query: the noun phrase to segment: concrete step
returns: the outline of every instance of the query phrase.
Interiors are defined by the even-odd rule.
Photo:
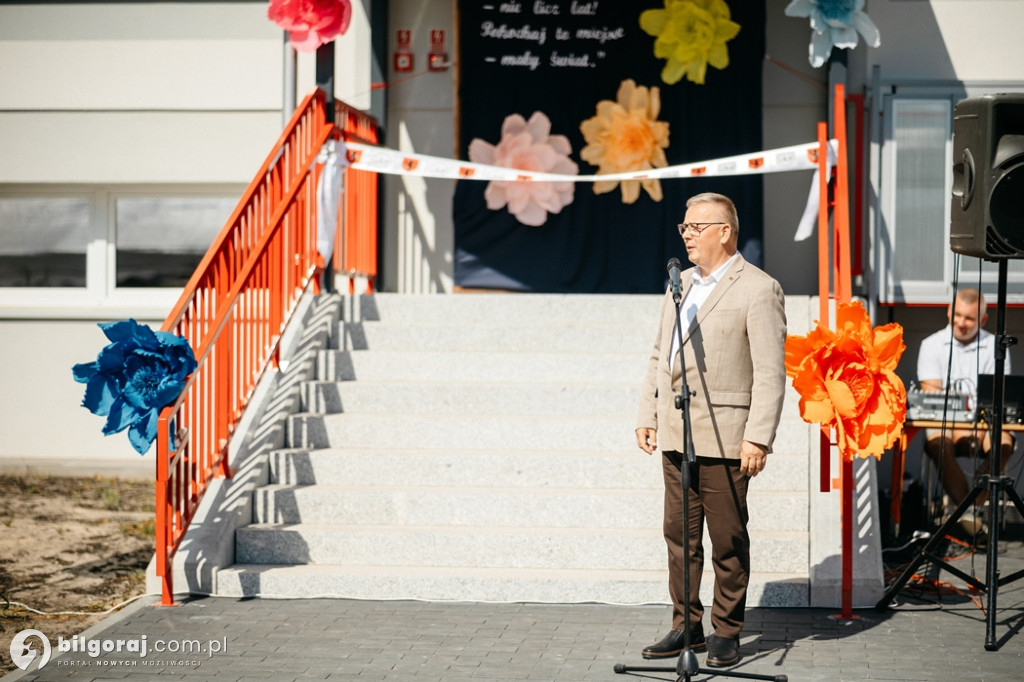
[[[636,450],[635,421],[632,414],[605,414],[598,410],[590,414],[467,414],[462,413],[414,414],[298,414],[288,418],[288,446],[294,448],[322,448],[345,447],[355,444],[371,444],[377,448],[441,449],[455,450],[467,447],[504,450],[552,449],[556,450],[629,451]],[[791,428],[779,428],[774,445],[776,454],[806,452],[808,445],[807,425],[800,423]]]
[[[649,352],[654,338],[654,329],[650,320],[642,325],[611,323],[582,319],[578,321],[535,319],[522,321],[518,324],[480,322],[455,319],[414,324],[401,322],[345,322],[340,325],[339,338],[344,338],[344,350],[405,351],[567,352],[581,351],[617,353],[630,351]]]
[[[633,529],[532,527],[500,527],[490,528],[439,526],[374,526],[302,523],[298,524],[253,524],[239,529],[236,534],[236,561],[240,564],[354,564],[401,566],[563,569],[656,570],[665,565],[666,550],[660,527]],[[798,573],[807,569],[809,552],[807,532],[761,531],[751,534],[752,573],[763,571]]]
[[[633,421],[624,415],[503,415],[495,413],[486,415],[458,414],[314,415],[302,414],[289,417],[289,444],[293,447],[324,448],[363,443],[382,448],[435,449],[457,449],[469,446],[484,449],[581,449],[595,451],[636,449]]]
[[[361,381],[339,382],[315,381],[302,386],[302,411],[311,413],[406,414],[442,413],[507,414],[551,414],[582,415],[600,413],[635,414],[639,400],[639,382],[551,384],[467,382],[439,381],[435,382]]]
[[[553,384],[577,383],[581,381],[604,383],[635,383],[638,387],[646,371],[647,357],[637,352],[594,352],[583,350],[572,352],[535,352],[509,353],[481,351],[328,351],[318,353],[317,378],[327,381],[376,381],[435,382],[440,381],[467,382],[484,380],[495,383],[506,382]]]
[[[245,565],[221,570],[218,575],[218,594],[231,597],[348,598],[375,600],[418,599],[433,601],[477,601],[559,603],[594,602],[620,604],[665,604],[667,597],[667,570],[629,571],[582,569],[475,568],[471,570],[460,567],[393,567],[376,565],[328,564],[301,565]],[[747,595],[747,607],[806,607],[810,598],[807,574],[761,573],[752,576]],[[706,605],[712,603],[713,573],[705,572],[701,584],[701,599]]]
[[[351,485],[380,485],[385,479],[388,485],[404,487],[428,484],[453,489],[478,486],[571,489],[658,489],[663,487],[661,463],[658,456],[649,456],[634,447],[614,452],[591,452],[580,450],[547,450],[519,451],[504,449],[498,452],[483,449],[423,450],[387,450],[374,447],[357,447],[314,450],[300,449],[273,451],[270,456],[271,481],[276,484],[301,485],[344,483]],[[806,500],[809,489],[808,459],[806,455],[771,454],[767,468],[750,483],[752,491],[791,491]]]
[[[454,319],[483,323],[493,323],[513,327],[521,324],[606,322],[650,329],[652,337],[663,297],[659,295],[490,294],[440,295],[413,295],[377,293],[371,296],[360,296],[353,307],[344,311],[343,318],[348,321],[376,321],[427,324]]]
[[[640,381],[597,382],[581,377],[576,382],[542,383],[439,380],[410,382],[398,380],[320,381],[305,382],[301,388],[301,411],[320,414],[345,413],[466,413],[565,414],[569,415],[603,413],[628,415],[632,419],[635,415],[639,401]],[[798,406],[799,396],[791,389],[786,395],[782,418],[785,422],[806,426],[799,416]]]
[[[661,521],[663,492],[661,487],[641,490],[541,488],[513,489],[490,487],[461,487],[457,489],[435,486],[363,486],[322,484],[309,486],[265,486],[255,494],[254,522],[265,524],[320,524],[341,523],[358,525],[496,527],[624,528],[656,528]],[[748,497],[751,530],[807,531],[807,498],[789,493],[753,491]]]

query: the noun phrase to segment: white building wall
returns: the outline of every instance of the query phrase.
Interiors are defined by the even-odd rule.
[[[767,0],[766,50],[767,56],[763,69],[763,145],[769,149],[815,141],[817,137],[817,122],[824,119],[827,109],[827,74],[824,69],[815,69],[810,66],[807,56],[809,29],[807,21],[786,17],[783,12],[789,0]],[[764,176],[764,253],[765,267],[778,281],[787,294],[817,294],[817,240],[813,238],[798,242],[793,239],[805,205],[812,179],[812,171],[768,174]]]
[[[0,165],[0,183],[216,182],[247,183],[281,130],[282,32],[265,18],[265,3],[119,4],[24,5],[0,7],[0,136],[0,158],[19,160]]]
[[[451,59],[455,56],[454,30],[454,3],[450,0],[414,3],[390,0],[388,9],[389,57],[393,54],[396,31],[406,29],[412,31],[413,72],[394,72],[392,61],[388,65],[387,146],[405,151],[451,158],[457,158],[455,134],[455,69],[429,73],[427,66],[431,29],[444,29]],[[384,177],[383,244],[382,289],[411,293],[451,292],[454,284],[453,271],[454,234],[451,206],[456,181],[402,176]]]
[[[869,0],[866,9],[882,33],[882,43],[879,48],[867,51],[867,66],[881,65],[884,79],[958,80],[968,82],[1020,81],[1024,75],[1024,44],[1020,39],[1021,28],[1024,24],[1024,3],[1017,0],[932,0],[928,2],[900,0]]]
[[[247,2],[8,4],[0,6],[0,192],[41,192],[109,186],[167,193],[207,188],[240,196],[280,135],[283,123],[284,33],[266,18],[266,0]],[[142,458],[130,446],[125,434],[102,437],[103,420],[80,407],[85,387],[72,381],[72,365],[93,360],[107,340],[95,323],[132,317],[157,329],[181,292],[167,289],[115,289],[106,284],[97,291],[15,288],[0,291],[0,430],[0,471],[154,476],[154,450]],[[350,30],[336,41],[336,94],[361,109],[369,105],[370,82],[368,9],[356,1]],[[297,55],[297,101],[315,86],[315,60],[312,54]],[[89,246],[90,257],[107,258],[114,246],[98,239]]]
[[[142,457],[131,448],[126,433],[105,437],[101,432],[105,420],[80,407],[86,385],[73,382],[71,369],[76,363],[91,362],[108,341],[94,321],[76,320],[20,320],[2,319],[0,323],[0,357],[4,358],[0,398],[0,473],[41,473],[59,475],[101,475],[142,478],[155,476],[155,447]],[[138,316],[138,321],[157,329],[163,321],[163,316]]]

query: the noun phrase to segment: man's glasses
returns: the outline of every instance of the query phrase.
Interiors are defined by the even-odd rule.
[[[697,222],[693,223],[682,223],[677,226],[680,235],[683,236],[687,233],[698,236],[709,227],[713,225],[723,225],[728,223],[718,222]]]

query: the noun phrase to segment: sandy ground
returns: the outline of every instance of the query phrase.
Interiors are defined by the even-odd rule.
[[[10,642],[19,631],[30,628],[43,632],[52,642],[81,632],[104,617],[103,612],[145,592],[145,571],[154,550],[154,494],[152,482],[96,478],[66,478],[31,476],[0,476],[0,677],[15,668],[10,657]],[[74,611],[74,615],[40,615],[12,601],[48,614]]]

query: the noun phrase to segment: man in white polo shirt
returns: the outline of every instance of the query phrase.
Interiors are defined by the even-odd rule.
[[[925,391],[945,391],[947,374],[952,385],[970,393],[973,407],[977,407],[977,379],[979,374],[993,374],[995,369],[995,336],[982,328],[987,320],[985,297],[976,289],[966,288],[957,292],[955,310],[950,306],[947,310],[948,326],[924,339],[921,344],[918,359],[917,375],[921,389]],[[970,491],[970,485],[955,458],[979,455],[979,451],[985,455],[978,472],[986,472],[991,444],[989,432],[966,429],[939,430],[929,429],[926,435],[925,450],[938,470],[941,482],[950,499],[949,513],[965,499]],[[959,521],[970,535],[983,536],[985,529],[981,517],[969,509]],[[1014,441],[1010,433],[1003,431],[1001,453],[1002,471],[1013,451]],[[982,491],[976,499],[978,506],[983,505],[988,497],[987,491]],[[1010,357],[1006,355],[1004,373],[1010,373]]]

